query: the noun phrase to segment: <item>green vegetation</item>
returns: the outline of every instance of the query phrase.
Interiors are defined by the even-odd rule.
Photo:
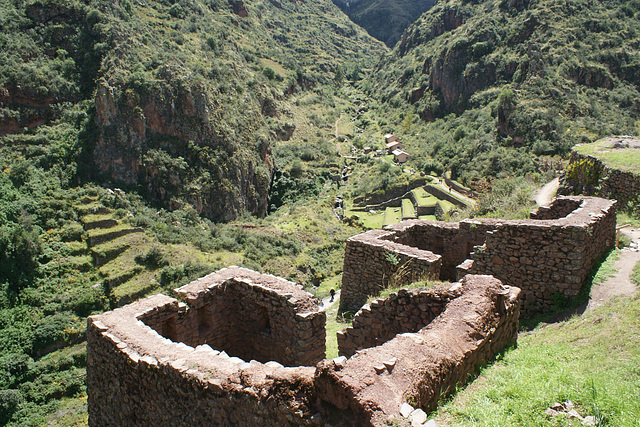
[[[640,391],[640,383],[637,377],[637,367],[640,360],[640,338],[637,333],[640,323],[640,297],[612,301],[592,311],[568,321],[542,327],[535,331],[519,337],[517,348],[508,350],[492,365],[484,369],[471,386],[459,392],[453,400],[443,405],[438,414],[451,426],[540,425],[576,425],[564,415],[551,421],[543,412],[555,403],[570,400],[575,404],[577,412],[583,416],[595,416],[597,425],[626,426],[635,425],[640,414],[640,405],[635,397]]]
[[[410,202],[375,213],[352,210],[354,198],[385,195],[390,189],[444,173],[482,193],[476,206],[462,210],[419,189],[413,191],[419,207],[441,205],[446,221],[477,216],[524,218],[532,207],[531,191],[548,180],[570,145],[611,133],[632,133],[637,122],[638,77],[637,27],[638,1],[591,0],[524,2],[505,0],[440,2],[409,29],[404,42],[378,62],[387,49],[351,22],[328,1],[282,2],[245,1],[247,17],[238,16],[226,0],[190,1],[0,0],[0,313],[0,425],[86,425],[86,398],[84,381],[86,317],[159,291],[166,292],[204,274],[227,265],[240,265],[293,280],[321,298],[340,285],[345,240],[365,228],[378,228],[415,213]],[[393,156],[365,154],[363,148],[384,149],[383,134],[396,132],[413,158],[400,168],[393,163]],[[329,311],[328,355],[336,356],[335,331],[348,325]],[[371,22],[378,22],[380,8],[413,17],[412,5],[376,3]],[[596,404],[612,420],[618,421],[614,406],[592,398],[581,405]],[[338,195],[346,206],[344,223],[333,213]],[[597,396],[607,395],[609,384],[595,382]],[[400,25],[393,25],[391,37],[398,37]],[[580,388],[588,381],[576,376]]]
[[[640,286],[640,262],[638,262],[634,267],[632,273],[630,277],[631,282],[637,286]]]
[[[412,201],[409,199],[402,199],[402,204],[401,209],[402,215],[401,215],[403,219],[414,218],[416,218],[416,213],[415,208]]]
[[[481,194],[478,201],[471,210],[470,216],[512,219],[525,219],[529,218],[529,213],[537,207],[533,199],[533,194],[534,190],[540,187],[544,181],[521,177],[498,180],[494,181],[491,191],[486,193]]]
[[[326,343],[326,358],[329,359],[338,357],[337,332],[345,329],[351,325],[351,321],[344,318],[338,314],[338,305],[336,304],[327,312],[326,335],[327,338]]]
[[[419,207],[434,207],[438,201],[436,197],[426,192],[424,188],[420,187],[413,190],[412,191],[416,199],[417,203]]]
[[[606,165],[612,168],[634,173],[640,175],[640,149],[631,147],[621,148],[613,148],[610,141],[604,139],[588,144],[578,144],[572,148],[580,154],[596,157]],[[572,167],[580,161],[569,166]],[[595,176],[596,184],[598,176]]]
[[[376,211],[347,210],[346,210],[344,214],[348,218],[354,222],[354,223],[362,225],[363,228],[368,229],[373,229],[382,228],[383,226],[385,220],[385,214],[386,210],[378,212]]]
[[[402,217],[401,212],[401,208],[388,207],[385,211],[384,216],[383,222],[383,226],[395,224],[399,222],[401,222],[400,221]]]
[[[550,0],[531,2],[496,0],[473,2],[462,0],[440,1],[408,28],[403,41],[377,65],[368,79],[360,84],[363,89],[388,107],[387,121],[394,124],[417,168],[427,173],[440,168],[451,172],[451,177],[475,189],[481,189],[489,177],[522,176],[536,171],[536,158],[567,154],[573,145],[613,134],[633,134],[637,132],[638,110],[633,101],[639,97],[638,86],[640,54],[636,48],[640,35],[637,29],[637,16],[640,6],[636,1]]]
[[[408,1],[404,0],[383,1],[379,0],[361,0],[357,1],[341,0],[333,0],[354,22],[366,29],[369,34],[378,39],[384,42],[387,46],[392,47],[400,40],[403,32],[416,18],[435,4],[435,0]]]
[[[382,290],[382,291],[379,295],[368,298],[367,303],[368,304],[377,299],[382,298],[387,298],[392,293],[397,293],[400,289],[413,290],[425,290],[446,283],[436,280],[422,280],[410,284],[406,286],[390,286]]]

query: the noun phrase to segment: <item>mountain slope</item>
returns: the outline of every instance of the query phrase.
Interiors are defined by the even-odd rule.
[[[1,101],[0,136],[58,121],[69,106],[86,100],[82,108],[91,119],[83,123],[79,139],[74,143],[80,164],[80,177],[135,189],[161,205],[173,208],[190,203],[200,214],[215,220],[229,220],[246,212],[261,216],[266,212],[268,192],[274,171],[272,144],[279,138],[288,138],[295,127],[282,103],[292,93],[332,82],[340,64],[354,62],[365,68],[385,47],[356,26],[328,0],[272,2],[181,1],[173,4],[157,1],[131,3],[127,0],[113,2],[44,0],[25,2],[2,0],[2,54],[8,66],[0,67]]]
[[[364,28],[374,37],[384,42],[387,46],[392,47],[399,41],[404,30],[418,17],[423,13],[431,8],[436,2],[436,0],[358,0],[353,1],[337,0],[333,2],[338,5],[353,21]]]
[[[640,111],[640,32],[637,25],[640,3],[636,1],[554,0],[490,0],[475,2],[449,0],[440,2],[408,28],[396,48],[379,63],[366,86],[370,93],[393,106],[411,109],[425,121],[433,123],[452,113],[460,117],[442,124],[449,136],[448,144],[457,145],[456,152],[441,158],[445,165],[472,179],[471,169],[490,174],[508,165],[489,166],[489,157],[503,148],[522,148],[522,154],[563,154],[576,142],[595,139],[603,135],[633,133]],[[424,149],[434,155],[438,152],[427,145]],[[455,166],[450,159],[460,154]]]

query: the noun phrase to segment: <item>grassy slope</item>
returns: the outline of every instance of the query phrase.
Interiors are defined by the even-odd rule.
[[[556,402],[573,401],[579,414],[583,416],[594,416],[603,421],[598,425],[627,426],[636,425],[640,412],[640,403],[636,397],[640,391],[640,380],[637,367],[640,362],[640,297],[613,300],[594,310],[560,323],[541,326],[533,331],[520,334],[517,347],[504,352],[494,364],[484,368],[477,379],[440,407],[436,416],[451,426],[499,426],[576,425],[563,416],[552,422],[542,413]],[[596,284],[602,282],[614,272],[613,265],[618,252],[614,251],[600,267],[593,280]]]
[[[484,370],[477,380],[440,409],[440,415],[449,420],[448,425],[470,425],[479,426],[518,425],[522,426],[549,425],[550,420],[542,413],[555,402],[574,401],[581,416],[602,416],[611,426],[629,426],[636,425],[640,412],[640,404],[637,397],[640,393],[640,381],[637,368],[640,362],[640,298],[635,298],[608,303],[580,317],[554,325],[550,325],[523,336],[519,339],[518,348],[508,351],[493,365]],[[567,419],[560,419],[553,425],[572,425]]]
[[[611,149],[610,144],[603,140],[600,140],[590,144],[581,144],[574,146],[574,150],[581,154],[593,156],[603,161],[609,167],[625,171],[632,172],[636,174],[640,173],[640,150],[633,148]]]

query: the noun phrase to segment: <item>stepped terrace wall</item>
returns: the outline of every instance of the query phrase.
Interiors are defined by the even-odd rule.
[[[90,425],[266,425],[311,424],[315,412],[314,367],[286,367],[273,360],[263,364],[256,360],[247,361],[227,353],[241,354],[247,359],[272,357],[289,365],[314,364],[324,357],[325,313],[320,310],[315,299],[290,282],[239,268],[230,268],[214,273],[177,290],[187,303],[160,294],[88,319],[87,340],[87,382]],[[234,314],[229,305],[250,304]],[[265,306],[268,319],[268,328],[260,314]],[[267,340],[257,335],[269,333],[277,340]],[[274,346],[266,351],[255,346]],[[277,345],[275,341],[283,339],[286,345]],[[213,349],[208,343],[225,347]],[[251,306],[258,315],[249,315]]]
[[[418,220],[411,220],[349,238],[346,246],[340,307],[342,311],[359,309],[369,296],[373,296],[388,285],[383,276],[385,265],[377,270],[366,266],[379,265],[381,256],[372,257],[369,253],[382,247],[388,254],[401,249],[411,258],[410,248],[417,250],[421,259],[429,259],[429,253],[437,258],[431,262],[431,268],[422,273],[450,279],[456,270],[461,274],[491,274],[505,283],[522,288],[523,308],[528,312],[548,310],[556,301],[577,296],[594,263],[615,243],[615,201],[591,197],[558,197],[550,205],[532,213],[531,219],[515,221],[488,219],[467,220],[456,223],[447,223]],[[413,276],[419,276],[421,271],[413,271]]]
[[[443,297],[446,301],[442,312],[418,331],[398,334],[392,339],[379,346],[361,349],[349,359],[324,361],[319,364],[315,379],[318,396],[326,406],[336,408],[343,414],[349,414],[350,425],[382,425],[398,417],[398,409],[409,401],[415,406],[426,410],[434,409],[439,398],[454,391],[457,384],[466,382],[480,364],[484,364],[503,348],[516,340],[517,336],[519,312],[518,289],[505,287],[494,277],[468,275],[455,285],[431,291],[435,309],[441,302],[438,298]],[[419,290],[382,300],[359,312],[353,321],[362,323],[362,329],[375,328],[377,313],[381,313],[385,323],[392,319],[388,312],[395,310],[399,317],[406,311],[422,310],[423,298]],[[346,333],[340,348],[342,352],[354,349],[351,345],[359,334],[355,329]],[[411,319],[397,331],[415,328],[415,323]],[[375,340],[370,339],[365,344],[375,345]]]

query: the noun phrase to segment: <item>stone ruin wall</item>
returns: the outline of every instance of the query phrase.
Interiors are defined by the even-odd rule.
[[[209,287],[194,298],[189,296],[188,287],[175,290],[188,304],[169,305],[163,310],[155,309],[137,318],[164,337],[177,342],[182,342],[193,347],[206,344],[213,348],[223,350],[231,356],[262,362],[275,361],[287,366],[298,366],[311,365],[324,358],[326,337],[324,326],[327,319],[322,311],[299,312],[298,301],[289,294],[284,295],[275,290],[231,277],[222,283]]]
[[[558,194],[566,195],[580,193],[586,195],[590,195],[608,198],[617,200],[620,207],[625,207],[629,201],[635,201],[639,199],[640,191],[640,175],[624,171],[606,166],[602,161],[593,156],[585,155],[572,151],[569,163],[570,165],[582,160],[586,160],[590,162],[599,175],[599,179],[596,187],[591,184],[580,179],[576,181],[568,181],[566,174],[560,177],[561,186],[558,191]]]
[[[566,216],[567,207],[576,206],[570,202],[578,202],[580,198],[564,199],[567,205],[556,210],[541,213],[545,220],[527,221],[519,221],[497,227],[494,231],[488,234],[485,246],[472,255],[473,264],[468,272],[493,275],[506,283],[522,287],[522,304],[528,311],[539,312],[549,310],[556,301],[577,296],[595,264],[615,243],[615,233],[616,221],[614,202],[594,204],[590,210],[587,205],[573,210]],[[552,218],[554,212],[558,215],[566,214],[563,218]],[[563,199],[559,199],[560,205],[564,204]],[[605,199],[585,199],[592,201]],[[563,219],[558,223],[554,219]]]
[[[355,315],[351,326],[337,333],[339,356],[351,357],[358,350],[380,345],[392,339],[398,334],[418,331],[427,325],[443,312],[448,302],[460,295],[449,291],[449,284],[438,289],[420,290],[410,290],[401,289],[396,293],[392,293],[386,298],[379,298],[364,306]]]
[[[87,363],[87,380],[90,426],[157,425],[310,425],[316,412],[313,379],[315,369],[309,366],[287,367],[275,361],[263,363],[251,358],[252,351],[257,358],[270,356],[291,365],[305,364],[312,365],[324,358],[326,314],[318,308],[317,300],[290,282],[239,268],[229,268],[212,274],[177,290],[187,303],[162,295],[151,297],[101,315],[89,317],[87,333],[88,358]],[[255,332],[244,337],[241,325],[233,338],[228,330],[244,319],[247,324],[254,324],[255,317],[247,316],[247,307],[234,313],[227,307],[234,304],[257,303],[273,309],[270,328],[278,340],[288,334],[284,341],[289,347],[277,346],[265,353],[251,348],[248,344],[273,345],[263,340],[255,341]],[[205,318],[221,305],[223,316],[231,316],[234,320],[215,317],[210,321]],[[230,295],[218,294],[225,288],[230,291]],[[210,343],[223,346],[214,350]],[[232,355],[245,354],[246,360]],[[220,332],[217,337],[213,328],[219,328]],[[256,334],[265,334],[265,330],[258,330]],[[200,304],[191,305],[196,299]]]
[[[385,419],[399,418],[400,405],[409,400],[426,409],[435,404],[442,391],[454,389],[457,382],[465,381],[475,369],[515,339],[518,326],[518,289],[502,287],[499,281],[487,276],[468,276],[459,283],[428,291],[429,298],[419,291],[389,298],[398,318],[422,305],[442,306],[437,316],[425,316],[412,327],[417,332],[393,337],[382,346],[359,350],[354,357],[309,362],[310,366],[286,367],[274,361],[244,360],[229,353],[243,346],[226,341],[229,351],[208,345],[211,332],[202,327],[202,316],[220,302],[215,293],[223,288],[245,297],[254,294],[280,296],[281,310],[295,312],[300,324],[321,322],[324,335],[324,312],[318,310],[317,301],[290,282],[238,268],[228,268],[205,277],[175,291],[185,302],[163,295],[156,295],[103,314],[89,317],[87,333],[87,385],[90,426],[161,425],[260,425],[271,426],[294,425],[381,425]],[[351,371],[359,386],[354,389],[344,376]],[[373,311],[388,305],[383,299],[372,305]],[[206,327],[227,328],[220,323],[208,323]],[[368,387],[378,398],[373,402],[367,393]],[[380,369],[381,360],[395,366]],[[400,304],[407,295],[413,303]],[[394,322],[393,316],[387,316],[385,322]],[[394,324],[389,329],[406,330]],[[303,326],[291,332],[310,330]],[[410,366],[410,379],[404,374]]]
[[[465,220],[458,223],[448,223],[418,220],[405,221],[381,230],[373,230],[349,239],[346,244],[340,307],[341,311],[356,311],[364,304],[369,296],[377,295],[386,285],[380,272],[390,268],[385,262],[388,256],[378,254],[375,258],[370,256],[372,249],[392,253],[401,249],[411,257],[410,247],[417,250],[422,259],[428,259],[429,252],[438,259],[424,275],[450,280],[456,274],[461,277],[468,273],[493,275],[508,285],[520,287],[522,291],[523,308],[528,313],[550,309],[556,300],[577,296],[594,263],[615,243],[615,201],[589,197],[558,197],[549,206],[532,213],[530,220],[505,220],[487,219]]]
[[[400,245],[386,239],[392,237],[394,233],[384,230],[373,230],[350,238],[346,244],[343,271],[343,282],[354,283],[358,286],[341,287],[340,308],[344,308],[345,300],[347,309],[357,311],[366,301],[369,295],[377,295],[391,284],[395,287],[405,286],[415,281],[437,277],[439,273],[441,260],[439,255],[413,247],[405,245]]]
[[[530,219],[543,220],[552,220],[566,217],[572,212],[579,208],[581,204],[581,200],[572,198],[557,198],[553,203],[547,206],[542,206],[530,214]]]
[[[428,411],[435,408],[439,399],[454,391],[457,385],[464,383],[475,373],[478,366],[485,363],[506,346],[516,341],[519,315],[519,288],[505,287],[494,277],[468,275],[458,283],[429,291],[435,309],[441,304],[440,298],[447,300],[440,314],[415,332],[400,333],[390,340],[378,346],[361,349],[348,359],[325,360],[319,364],[315,380],[318,398],[339,410],[342,417],[348,417],[350,425],[386,425],[397,417],[398,408],[405,402],[413,402],[414,406]],[[353,320],[362,323],[362,329],[376,324],[377,312],[385,319],[391,319],[389,311],[395,309],[398,317],[406,311],[423,311],[422,304],[430,305],[422,291],[416,290],[379,300],[369,308],[360,311]],[[345,334],[340,349],[353,348],[352,343],[357,336],[357,332]],[[405,327],[415,328],[414,320],[409,320]],[[370,333],[370,343],[375,344]],[[329,418],[330,423],[337,421]]]
[[[494,224],[477,221],[464,221],[457,223],[450,223],[416,220],[402,222],[388,227],[393,233],[391,241],[441,255],[441,266],[439,274],[439,278],[443,280],[456,281],[457,277],[456,267],[467,259],[477,246],[482,245],[486,239],[486,233],[494,229]]]

